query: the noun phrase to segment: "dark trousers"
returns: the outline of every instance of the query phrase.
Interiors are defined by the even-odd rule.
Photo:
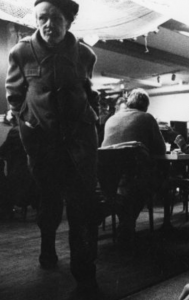
[[[80,171],[78,170],[64,144],[59,141],[49,143],[40,132],[36,132],[31,143],[31,134],[29,144],[25,138],[26,149],[29,154],[28,159],[31,172],[41,192],[41,199],[40,203],[37,223],[41,231],[42,240],[49,236],[53,244],[55,240],[55,233],[61,221],[64,201],[66,202],[67,215],[69,226],[70,259],[71,271],[77,281],[84,281],[94,279],[96,271],[95,261],[97,256],[97,239],[98,233],[97,210],[98,203],[95,198],[95,185],[86,183]],[[89,166],[89,170],[95,168],[95,157],[89,156],[89,163],[85,158],[85,164]],[[51,244],[50,248],[53,248]]]

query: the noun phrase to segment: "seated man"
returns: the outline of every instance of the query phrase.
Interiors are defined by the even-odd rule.
[[[127,98],[126,106],[122,105],[118,111],[111,117],[107,120],[105,127],[104,139],[101,147],[111,146],[111,145],[125,142],[134,141],[141,142],[148,150],[148,159],[142,159],[138,171],[137,178],[135,172],[129,170],[127,178],[122,178],[121,182],[121,186],[118,190],[119,197],[117,202],[117,214],[119,218],[118,237],[118,242],[122,246],[126,246],[126,250],[133,247],[136,221],[140,213],[144,206],[145,202],[149,196],[149,190],[151,187],[151,183],[152,175],[151,177],[150,157],[151,155],[160,154],[158,155],[165,154],[166,149],[164,140],[157,123],[155,119],[151,114],[147,113],[147,110],[150,103],[148,94],[142,89],[134,89]]]

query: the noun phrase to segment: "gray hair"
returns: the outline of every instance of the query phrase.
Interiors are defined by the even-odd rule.
[[[132,90],[129,95],[127,101],[127,106],[128,108],[132,108],[140,110],[146,112],[150,103],[149,96],[147,92],[143,89],[142,88],[139,88]]]

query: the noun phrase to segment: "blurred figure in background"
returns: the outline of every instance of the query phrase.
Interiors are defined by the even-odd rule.
[[[127,101],[127,98],[124,96],[123,96],[119,98],[118,99],[116,102],[115,109],[115,113],[119,112],[121,110],[126,108],[127,104],[126,105]]]
[[[176,134],[175,137],[174,143],[179,147],[180,151],[182,151],[184,153],[189,154],[189,144],[187,144],[183,136],[179,134]]]
[[[35,183],[28,168],[27,161],[27,156],[21,141],[19,133],[19,129],[17,121],[15,116],[11,114],[11,110],[8,110],[5,116],[5,122],[11,126],[6,139],[0,148],[0,156],[6,163],[6,173],[7,171],[6,180],[7,187],[6,190],[6,202],[4,205],[4,212],[11,217],[15,216],[14,215],[14,205],[22,208],[23,217],[26,218],[27,209],[28,205],[32,205],[33,209],[38,209],[39,198],[39,194]]]

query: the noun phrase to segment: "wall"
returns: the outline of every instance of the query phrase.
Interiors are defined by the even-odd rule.
[[[154,117],[161,121],[165,121],[169,122],[170,120],[185,121],[189,121],[189,93],[185,93],[181,94],[164,95],[158,96],[150,96],[150,106],[148,111],[152,114],[154,115]]]

